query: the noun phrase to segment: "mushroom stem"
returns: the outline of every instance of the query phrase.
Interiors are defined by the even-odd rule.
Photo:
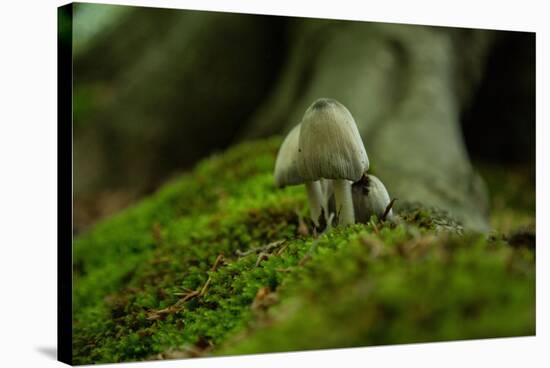
[[[322,194],[323,198],[322,207],[324,210],[324,216],[327,227],[330,219],[329,206],[329,199],[332,194],[332,185],[331,180],[322,178],[318,181],[320,182]]]
[[[342,179],[333,180],[333,182],[335,201],[336,213],[338,217],[339,224],[347,225],[355,223],[355,216],[354,211],[351,191],[351,187],[350,183],[346,180]]]
[[[312,220],[316,227],[319,227],[319,219],[322,213],[322,209],[326,207],[322,190],[321,185],[319,181],[309,181],[305,183],[307,192],[308,199],[310,210],[310,215]]]

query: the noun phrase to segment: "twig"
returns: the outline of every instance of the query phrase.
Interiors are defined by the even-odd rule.
[[[222,263],[224,258],[223,254],[219,254],[210,270],[212,272],[216,271],[217,267]],[[200,297],[204,296],[211,281],[211,276],[209,275],[207,280],[201,289],[198,295]]]
[[[214,272],[217,268],[219,265],[223,260],[224,259],[223,254],[219,254],[214,263],[211,269],[212,272]]]
[[[180,299],[174,304],[168,307],[158,310],[153,310],[148,312],[147,320],[156,320],[167,314],[176,313],[183,309],[183,304],[190,299],[199,295],[199,291],[194,290],[188,293],[182,298]]]
[[[175,305],[180,305],[194,297],[198,296],[200,293],[199,291],[195,290],[193,290],[185,295],[185,296],[176,302]]]
[[[279,249],[275,254],[278,256],[280,255],[288,248],[289,244],[288,241],[284,246]]]
[[[183,309],[183,304],[191,299],[195,297],[203,297],[206,293],[210,283],[211,283],[211,276],[208,276],[207,280],[200,289],[192,290],[187,288],[183,288],[184,293],[173,293],[177,296],[183,296],[177,302],[170,306],[166,308],[159,310],[154,310],[149,312],[147,319],[151,320],[155,320],[161,318],[164,314],[176,313]],[[213,273],[217,268],[223,261],[223,254],[219,254],[210,270]]]
[[[250,249],[244,252],[239,250],[236,250],[236,252],[239,257],[243,257],[248,255],[251,254],[261,252],[266,252],[270,250],[271,249],[276,248],[285,242],[287,241],[283,239],[284,240],[278,240],[262,246]]]
[[[201,289],[198,295],[198,296],[202,297],[205,294],[208,287],[211,281],[211,276],[209,276],[207,280]]]
[[[388,214],[397,199],[398,198],[393,198],[388,205],[387,205],[385,210],[382,216],[381,215],[381,220],[384,221],[385,221]]]
[[[262,260],[267,260],[269,258],[270,254],[265,252],[262,252],[258,255],[257,260],[255,266],[256,267],[258,267]]]

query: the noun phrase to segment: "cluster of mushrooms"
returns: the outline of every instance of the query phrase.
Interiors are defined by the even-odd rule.
[[[391,208],[393,203],[383,183],[376,177],[367,173],[369,166],[369,160],[355,121],[348,109],[336,100],[327,98],[322,98],[315,101],[306,111],[301,122],[290,131],[279,149],[274,171],[275,185],[280,188],[292,185],[305,184],[309,204],[311,219],[317,228],[324,227],[332,223],[345,225],[368,221],[373,214],[385,220],[393,216]]]

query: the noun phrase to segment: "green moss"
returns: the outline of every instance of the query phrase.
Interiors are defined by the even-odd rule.
[[[191,172],[166,185],[154,195],[135,206],[99,224],[89,232],[76,238],[74,248],[74,359],[76,363],[108,362],[221,354],[273,351],[532,334],[534,330],[534,253],[525,247],[512,247],[501,238],[462,233],[461,226],[447,214],[412,204],[403,207],[399,223],[380,223],[374,217],[370,223],[334,228],[318,238],[312,234],[304,190],[301,186],[278,190],[273,186],[272,171],[280,138],[243,144],[203,161]]]
[[[497,231],[501,233],[509,233],[515,231],[519,227],[534,227],[535,221],[535,209],[536,205],[535,190],[535,176],[534,167],[518,165],[504,169],[498,166],[487,164],[479,164],[478,167],[489,188],[491,213],[491,226]]]
[[[228,342],[219,354],[235,354],[420,342],[525,335],[535,334],[533,254],[527,252],[518,252],[502,242],[491,242],[478,235],[461,236],[444,234],[436,236],[427,233],[417,236],[405,229],[398,230],[405,234],[397,237],[390,231],[376,235],[367,229],[356,229],[323,238],[319,246],[320,252],[282,284],[279,291],[281,303],[266,313],[264,326],[250,328],[244,337]]]

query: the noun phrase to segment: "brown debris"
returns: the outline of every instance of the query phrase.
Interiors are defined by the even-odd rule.
[[[214,346],[213,343],[205,338],[200,337],[196,344],[192,345],[186,345],[178,349],[170,349],[164,352],[155,355],[149,358],[152,360],[179,359],[191,358],[204,356],[208,354],[208,352],[212,350]]]
[[[156,245],[159,246],[163,243],[163,239],[162,234],[161,227],[160,223],[156,222],[155,222],[152,227],[152,234]]]
[[[302,236],[308,236],[310,232],[308,227],[301,216],[299,216],[298,221],[298,234]]]
[[[383,253],[384,249],[384,245],[382,241],[377,238],[373,236],[362,236],[358,239],[362,244],[368,247],[371,255],[374,259],[378,257]]]
[[[404,243],[398,244],[397,249],[400,255],[404,257],[409,259],[413,259],[424,256],[426,253],[436,241],[441,242],[443,245],[446,240],[444,236],[437,237],[433,235],[425,235],[411,240]],[[442,257],[446,257],[445,252],[439,255]]]
[[[254,300],[251,306],[253,311],[264,311],[272,305],[278,301],[278,296],[276,292],[272,292],[269,287],[263,287],[258,290]]]

